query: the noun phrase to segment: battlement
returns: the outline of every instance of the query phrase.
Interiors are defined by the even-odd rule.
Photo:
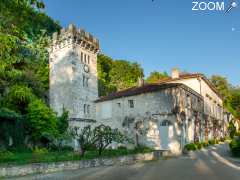
[[[70,24],[67,29],[61,29],[60,33],[56,32],[53,34],[52,38],[52,42],[50,47],[50,51],[55,51],[64,48],[65,46],[74,45],[79,45],[83,48],[85,49],[93,52],[96,53],[98,52],[100,48],[99,45],[99,40],[91,35],[91,34],[87,32],[83,29],[77,29],[74,24]]]

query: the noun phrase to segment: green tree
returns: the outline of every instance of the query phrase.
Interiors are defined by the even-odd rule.
[[[98,69],[99,95],[102,96],[107,95],[118,90],[121,90],[132,87],[136,85],[139,77],[143,77],[143,70],[139,64],[130,62],[125,60],[114,60],[111,58],[102,54],[98,56]]]
[[[147,76],[146,82],[149,83],[156,83],[160,81],[161,80],[169,78],[168,74],[166,73],[168,72],[165,72],[161,73],[163,72],[154,71],[153,72],[152,71],[148,77]]]
[[[99,55],[98,56],[97,64],[98,76],[98,88],[99,96],[104,96],[108,94],[116,91],[117,89],[116,85],[112,84],[111,83],[110,72],[112,68],[114,61],[109,57],[105,55],[101,54]]]
[[[82,156],[83,157],[86,151],[91,147],[92,147],[96,139],[93,135],[93,130],[92,130],[90,125],[88,125],[81,129],[79,127],[75,127],[72,129],[72,133],[75,138],[78,142],[80,147],[80,156]]]
[[[49,143],[50,140],[57,136],[58,131],[57,130],[57,118],[55,113],[47,106],[45,104],[42,100],[37,99],[30,102],[27,109],[27,125],[34,142],[41,142],[45,144]]]
[[[143,77],[143,70],[140,66],[139,64],[130,62],[125,60],[117,60],[115,61],[114,62],[112,68],[109,75],[111,79],[111,84],[116,86],[117,88],[117,90],[121,90],[132,87],[136,85],[139,77]]]
[[[227,78],[217,75],[213,75],[210,79],[210,80],[214,85],[222,97],[225,99],[228,97],[230,92],[229,91],[229,86],[230,86],[228,82]]]
[[[98,150],[99,155],[101,155],[104,150],[112,143],[114,142],[119,143],[130,142],[130,140],[117,129],[113,129],[109,126],[107,126],[102,124],[94,128],[93,132],[94,142]]]
[[[0,102],[1,108],[9,109],[9,112],[15,112],[19,114],[22,123],[26,123],[24,117],[28,116],[30,119],[34,113],[31,107],[34,109],[33,103],[39,102],[41,105],[43,110],[47,110],[51,111],[46,105],[47,100],[48,80],[48,56],[47,49],[49,41],[49,37],[54,31],[59,31],[60,27],[57,23],[40,10],[45,7],[41,0],[1,0],[0,3],[0,77]],[[28,124],[24,124],[24,134],[31,134],[33,129],[39,129],[37,122],[30,125]],[[12,125],[12,120],[5,118],[5,120],[0,122],[0,126],[7,124]],[[55,123],[50,123],[46,126],[49,130],[55,128]],[[55,115],[46,114],[46,116],[50,116],[49,119],[56,119]],[[35,123],[38,127],[33,127]],[[34,140],[37,137],[35,133]],[[25,127],[29,128],[29,132]],[[49,132],[44,129],[44,132]]]

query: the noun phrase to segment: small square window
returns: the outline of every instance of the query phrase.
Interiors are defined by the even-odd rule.
[[[121,107],[121,103],[117,103],[118,107],[120,108]]]
[[[130,108],[134,108],[134,101],[132,100],[128,100],[128,103]]]

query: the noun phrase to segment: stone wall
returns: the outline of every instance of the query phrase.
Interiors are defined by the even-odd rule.
[[[152,152],[150,153],[140,154],[124,156],[112,158],[102,158],[89,160],[73,161],[62,162],[48,163],[38,163],[25,165],[17,166],[8,165],[6,166],[0,166],[0,178],[6,177],[21,176],[38,173],[49,173],[66,170],[73,170],[92,167],[105,166],[120,165],[131,164],[142,161],[150,161],[158,158],[162,155],[167,155],[166,152]]]
[[[169,88],[153,92],[149,92],[130,96],[113,99],[108,101],[98,102],[96,106],[97,114],[96,112],[97,124],[105,124],[110,126],[113,128],[117,128],[137,143],[143,145],[159,150],[165,150],[167,149],[172,151],[172,153],[179,154],[183,148],[185,144],[194,140],[195,118],[195,113],[201,114],[203,111],[203,101],[200,95],[184,85],[178,85],[178,87]],[[133,101],[133,107],[130,107],[130,101]],[[185,129],[183,134],[183,124]]]

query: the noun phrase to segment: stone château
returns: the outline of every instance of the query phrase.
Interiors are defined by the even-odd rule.
[[[82,29],[78,29],[72,24],[66,29],[62,29],[60,33],[54,33],[51,46],[49,50],[50,80],[50,106],[60,115],[64,108],[69,111],[69,119],[71,127],[79,127],[81,128],[90,123],[96,125],[102,123],[118,129],[135,140],[135,144],[142,144],[160,150],[169,150],[173,153],[180,153],[185,144],[196,141],[203,141],[209,139],[222,137],[226,135],[226,130],[227,124],[231,118],[230,114],[224,111],[222,98],[214,87],[203,74],[182,74],[176,68],[172,72],[172,76],[157,83],[153,84],[145,84],[141,80],[138,86],[114,93],[104,97],[98,97],[97,57],[100,48],[98,39]],[[77,143],[73,146],[77,147]]]

